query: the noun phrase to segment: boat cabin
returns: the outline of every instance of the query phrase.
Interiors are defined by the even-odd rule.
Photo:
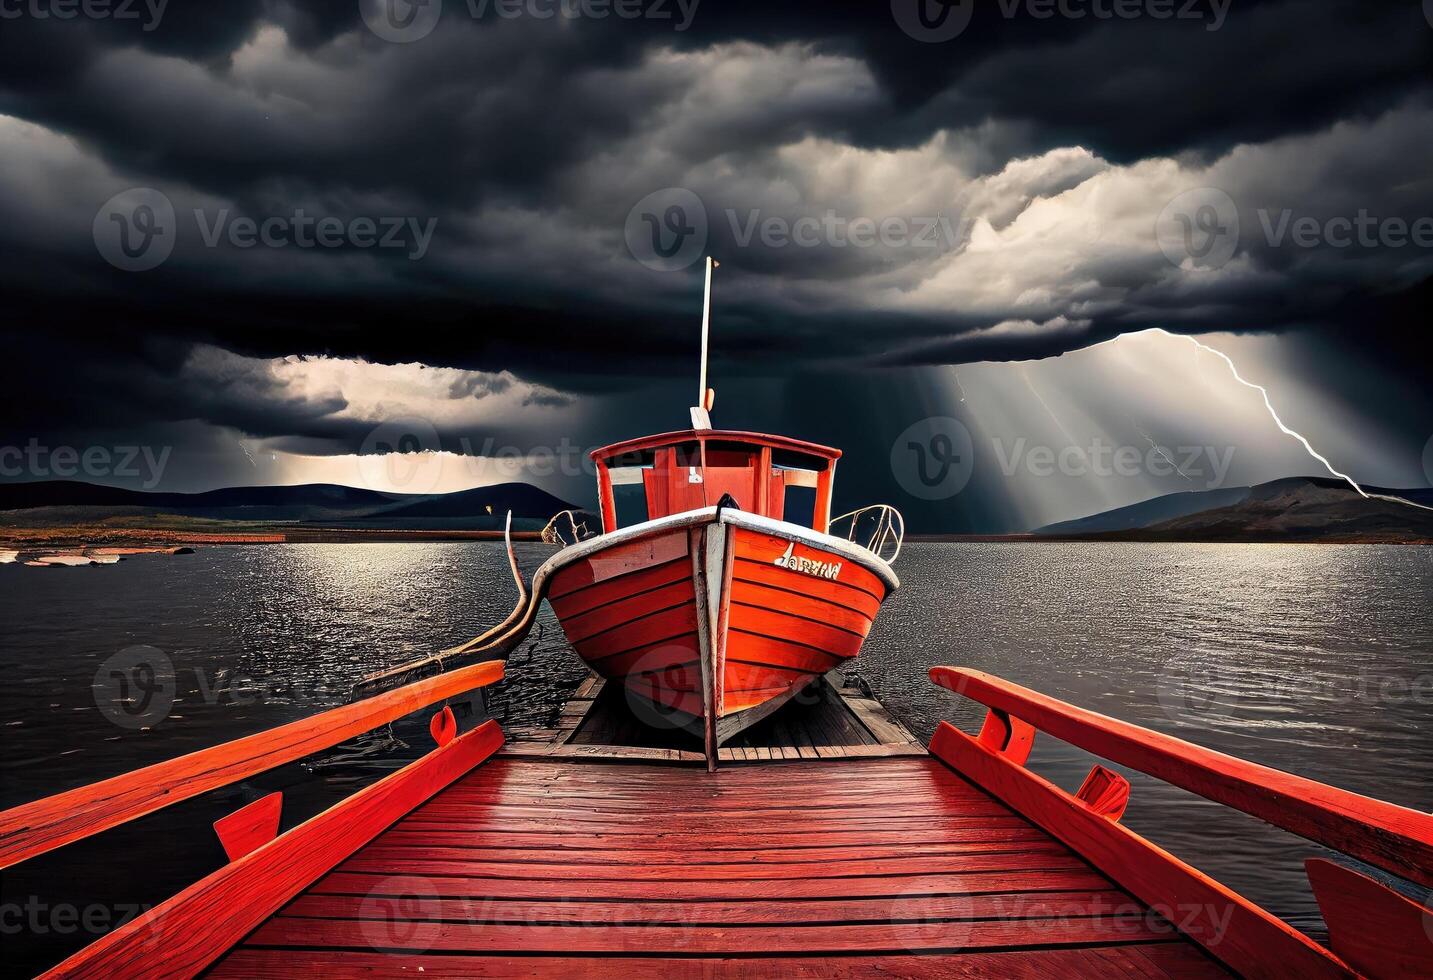
[[[618,443],[594,451],[604,533],[659,518],[717,504],[728,493],[742,510],[824,532],[828,531],[834,470],[841,450],[780,436],[740,431],[696,429],[660,434]]]

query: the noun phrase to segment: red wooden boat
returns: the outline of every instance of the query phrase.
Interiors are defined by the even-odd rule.
[[[705,739],[709,756],[732,736],[772,713],[824,674],[857,655],[885,598],[900,583],[889,565],[899,551],[904,528],[898,511],[880,504],[832,520],[830,513],[837,449],[774,435],[711,429],[708,413],[714,396],[704,385],[708,312],[703,321],[702,406],[692,410],[693,428],[622,442],[594,451],[603,533],[560,552],[535,575],[534,592],[545,592],[573,648],[600,676],[622,682],[639,716],[653,723],[683,728]],[[833,524],[849,528],[846,537],[830,534]],[[707,261],[708,310],[712,260]]]

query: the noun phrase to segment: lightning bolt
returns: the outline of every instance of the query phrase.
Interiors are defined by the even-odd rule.
[[[1020,374],[1026,385],[1055,425],[1063,433],[1068,445],[1075,445],[1076,441],[1069,431],[1050,407],[1039,391],[1031,381],[1025,369],[1024,365],[1020,365]]]
[[[1189,482],[1193,482],[1190,478],[1168,454],[1165,447],[1157,444],[1145,430],[1131,419],[1131,422],[1136,430],[1163,459],[1167,462],[1184,478]]]
[[[1320,462],[1332,475],[1345,481],[1365,499],[1377,499],[1426,510],[1433,510],[1433,508],[1401,498],[1382,494],[1371,494],[1350,476],[1336,469],[1327,458],[1318,452],[1304,436],[1286,425],[1277,413],[1266,388],[1243,377],[1232,360],[1224,353],[1201,342],[1192,336],[1174,333],[1163,328],[1155,327],[1138,333],[1155,332],[1169,337],[1184,340],[1199,349],[1217,356],[1226,364],[1235,380],[1246,387],[1259,391],[1269,415],[1281,432],[1298,440],[1311,457]]]

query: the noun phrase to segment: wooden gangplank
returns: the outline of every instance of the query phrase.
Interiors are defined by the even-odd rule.
[[[327,874],[264,923],[213,968],[213,978],[316,976],[700,976],[704,975],[911,976],[1214,976],[1224,971],[1191,942],[1055,839],[930,757],[751,764],[717,770],[644,764],[598,764],[570,759],[499,757],[452,784]]]

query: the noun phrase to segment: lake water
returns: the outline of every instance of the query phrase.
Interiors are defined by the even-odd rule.
[[[936,663],[977,667],[1080,705],[1271,766],[1418,809],[1433,810],[1433,606],[1433,549],[1371,546],[957,543],[909,545],[896,565],[904,586],[889,600],[855,669],[889,708],[923,738],[944,718],[973,731],[983,711],[932,685],[925,672]],[[212,547],[188,556],[143,556],[108,568],[40,569],[0,565],[0,733],[0,806],[6,807],[298,718],[345,700],[351,679],[467,639],[504,616],[514,597],[501,547],[472,543]],[[325,756],[177,807],[4,873],[3,904],[24,908],[19,937],[4,917],[8,963],[34,971],[88,940],[101,925],[73,925],[67,906],[101,924],[162,899],[223,862],[209,823],[247,801],[283,788],[287,827],[430,746],[423,723],[409,722]],[[1134,793],[1125,824],[1303,928],[1320,925],[1301,865],[1317,848],[1235,813],[1133,773]],[[546,725],[585,672],[545,607],[537,631],[512,657],[506,683],[481,706],[508,726]],[[1069,790],[1077,787],[1093,760],[1043,737],[1031,765]],[[153,683],[117,712],[109,702],[136,660],[158,667]],[[531,544],[519,552],[529,573],[553,549]]]

